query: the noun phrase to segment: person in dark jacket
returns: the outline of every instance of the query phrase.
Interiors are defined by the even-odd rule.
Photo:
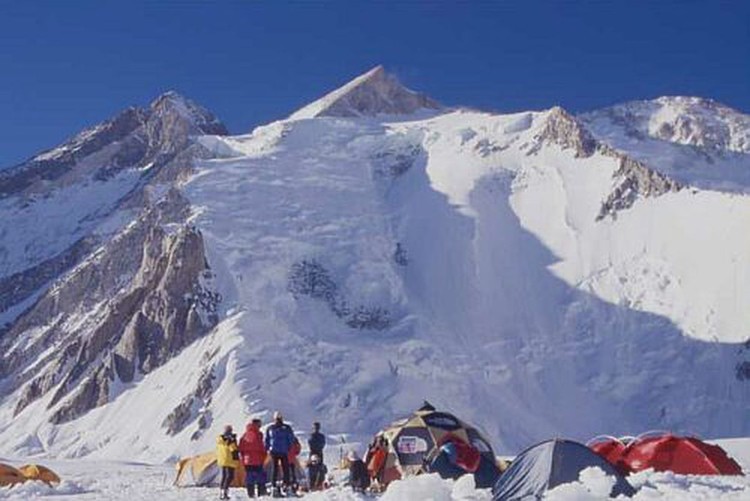
[[[322,463],[321,458],[316,454],[312,454],[308,466],[308,471],[309,491],[318,491],[326,488],[326,479],[328,471],[326,465]]]
[[[265,448],[263,435],[260,429],[262,423],[260,419],[253,419],[247,426],[244,434],[241,438],[239,444],[240,459],[246,471],[245,480],[248,496],[251,498],[255,497],[257,487],[257,496],[266,496],[266,475],[263,466],[267,454]]]
[[[220,488],[221,490],[220,499],[229,499],[228,490],[233,480],[235,468],[239,467],[239,454],[236,435],[234,434],[231,424],[224,427],[224,433],[217,438],[216,447],[217,463],[221,470],[221,477]]]
[[[273,463],[273,474],[272,472],[274,490],[276,490],[280,475],[283,478],[283,484],[285,488],[290,487],[290,478],[288,456],[290,450],[294,442],[295,437],[292,429],[288,424],[284,423],[282,414],[278,411],[274,413],[274,423],[266,430],[265,443],[266,450],[270,453]]]
[[[350,485],[355,492],[365,492],[370,486],[370,480],[367,468],[363,460],[359,458],[359,457],[355,451],[350,451],[348,456],[349,462],[349,476],[348,485]]]
[[[326,443],[326,438],[324,434],[320,432],[320,422],[313,422],[313,430],[308,440],[308,443],[310,456],[315,455],[319,456],[321,464],[324,462],[324,450]]]

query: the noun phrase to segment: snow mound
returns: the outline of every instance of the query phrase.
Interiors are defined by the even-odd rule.
[[[90,491],[79,482],[63,480],[59,485],[51,486],[39,481],[29,481],[20,485],[4,487],[0,487],[0,499],[17,500],[25,500],[33,498],[52,497],[65,497],[69,499],[76,499],[78,495],[87,493]]]
[[[680,475],[669,472],[658,473],[648,470],[628,477],[628,481],[636,488],[637,492],[632,499],[636,501],[656,499],[673,500],[750,500],[750,478],[734,476],[712,476]],[[598,468],[587,468],[581,472],[578,482],[563,484],[548,492],[544,499],[559,501],[594,501],[608,498],[608,493],[615,481]]]

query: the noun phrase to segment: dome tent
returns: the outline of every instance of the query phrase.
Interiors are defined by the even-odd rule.
[[[704,442],[698,438],[677,436],[670,433],[659,432],[658,434],[647,433],[640,436],[635,440],[624,447],[616,464],[623,470],[629,473],[652,468],[656,471],[669,471],[680,474],[717,475],[742,475],[742,467],[730,457],[721,447]]]
[[[215,452],[211,451],[203,454],[180,459],[175,465],[176,475],[173,485],[180,487],[214,487],[219,485],[221,476],[221,469],[218,465]],[[231,487],[245,487],[245,471],[243,467],[235,468],[234,476]],[[295,469],[296,479],[301,480],[306,478],[306,473],[298,458],[292,465]],[[272,463],[269,455],[264,462],[264,470],[268,479],[272,478]]]
[[[51,486],[60,483],[61,479],[54,471],[42,465],[34,464],[29,464],[22,466],[18,469],[27,480],[35,480],[43,482]]]
[[[215,451],[181,459],[176,465],[177,474],[175,479],[173,485],[180,487],[211,486],[218,486],[221,473],[221,469],[218,465]],[[244,487],[244,468],[236,468],[232,484],[232,487]]]
[[[546,491],[562,484],[578,481],[581,471],[589,467],[598,467],[608,475],[614,476],[616,481],[609,495],[615,497],[621,494],[632,496],[636,491],[613,466],[584,445],[573,441],[561,439],[553,439],[535,445],[520,454],[498,480],[493,488],[493,501],[507,501],[542,497]]]
[[[629,470],[621,463],[622,455],[628,445],[624,439],[606,435],[600,435],[588,441],[586,444],[591,450],[614,466],[621,474],[626,475]]]
[[[384,438],[387,445],[387,453],[381,477],[384,484],[408,476],[426,473],[428,463],[438,455],[441,446],[448,440],[461,442],[476,450],[480,458],[480,464],[475,476],[478,484],[486,477],[489,469],[493,473],[490,477],[495,478],[500,472],[496,465],[494,453],[489,442],[478,429],[462,421],[452,414],[436,410],[430,403],[426,402],[413,415],[395,422],[377,434],[375,438]]]
[[[0,464],[0,486],[9,486],[24,482],[28,479],[23,475],[23,473],[14,467],[6,464]]]

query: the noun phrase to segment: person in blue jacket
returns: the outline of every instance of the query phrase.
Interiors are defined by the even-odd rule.
[[[272,479],[274,488],[276,490],[280,475],[283,479],[283,484],[286,490],[290,487],[290,477],[288,455],[290,449],[295,439],[294,433],[291,427],[283,421],[283,417],[279,411],[274,413],[274,423],[266,429],[265,446],[271,456],[273,463]]]

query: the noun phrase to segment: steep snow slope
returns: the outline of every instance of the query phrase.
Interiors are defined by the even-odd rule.
[[[584,439],[598,433],[627,434],[653,428],[669,428],[712,436],[745,435],[750,431],[750,347],[739,344],[747,338],[750,236],[743,229],[750,220],[750,197],[694,186],[689,178],[677,183],[655,155],[638,155],[605,136],[590,117],[581,118],[592,131],[561,109],[504,115],[458,110],[437,110],[416,101],[384,98],[409,92],[376,71],[367,74],[292,117],[235,137],[202,136],[199,147],[210,159],[198,160],[187,182],[173,181],[178,214],[156,224],[167,243],[189,209],[187,234],[200,236],[188,252],[207,267],[193,263],[187,276],[181,275],[182,259],[164,255],[167,244],[143,245],[144,260],[127,268],[126,299],[142,283],[162,283],[149,259],[176,264],[168,269],[184,286],[206,271],[220,297],[216,328],[174,337],[177,330],[159,305],[193,310],[195,296],[180,287],[125,310],[138,313],[110,323],[104,341],[117,346],[86,354],[81,364],[96,375],[95,397],[74,408],[75,417],[50,424],[52,393],[37,395],[32,384],[58,384],[47,363],[45,325],[21,330],[16,342],[33,346],[18,363],[21,379],[6,378],[0,424],[1,452],[162,460],[212,447],[214,432],[227,422],[238,425],[251,415],[281,408],[298,427],[319,418],[329,431],[360,439],[427,399],[486,428],[500,452],[512,452],[534,440],[561,435]],[[124,352],[136,370],[122,371],[108,360]],[[673,144],[642,141],[671,159]],[[169,338],[150,328],[142,316],[159,319]],[[96,320],[78,308],[76,323]],[[46,379],[28,383],[45,366]]]
[[[246,401],[258,399],[258,408],[291,408],[299,420],[321,417],[336,430],[369,431],[428,396],[480,422],[508,449],[549,434],[575,435],[659,427],[686,428],[708,434],[747,433],[748,385],[734,377],[738,346],[698,341],[686,336],[733,341],[745,334],[732,329],[746,319],[742,293],[714,297],[723,279],[746,276],[747,236],[738,229],[750,216],[749,199],[688,190],[638,200],[633,207],[597,222],[600,206],[610,193],[619,160],[605,151],[585,156],[548,131],[561,112],[555,111],[502,116],[458,111],[423,120],[323,119],[280,122],[245,137],[227,139],[218,151],[234,151],[232,158],[210,161],[186,189],[212,254],[232,284],[230,307],[239,309],[243,341],[236,351],[244,362],[235,375]],[[732,236],[732,246],[696,246],[696,241]],[[676,322],[647,312],[654,303]],[[688,232],[698,213],[711,221]],[[710,271],[695,270],[694,262],[711,262]],[[702,309],[700,284],[710,306]]]

